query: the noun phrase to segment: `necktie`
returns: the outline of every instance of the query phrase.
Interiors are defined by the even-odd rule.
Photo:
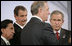
[[[59,34],[56,30],[56,35],[58,41],[60,37],[59,38]]]

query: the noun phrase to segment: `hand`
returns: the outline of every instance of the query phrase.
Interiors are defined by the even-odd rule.
[[[69,43],[70,45],[71,43],[71,36],[68,41]]]

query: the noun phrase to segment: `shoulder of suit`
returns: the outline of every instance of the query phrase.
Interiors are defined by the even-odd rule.
[[[51,27],[52,26],[48,23],[45,23],[46,25]]]
[[[19,26],[15,23],[12,25],[17,26]]]
[[[49,23],[45,23],[45,26],[52,29],[52,27]]]
[[[65,31],[71,32],[72,31],[62,28],[61,29]]]
[[[6,45],[5,41],[1,38],[1,45]]]
[[[71,31],[63,28],[60,28],[65,32],[71,34]]]
[[[12,25],[14,25],[14,29],[15,27],[16,29],[21,27],[19,26],[15,23]]]

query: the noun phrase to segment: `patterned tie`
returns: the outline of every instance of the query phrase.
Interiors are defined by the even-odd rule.
[[[59,38],[59,34],[56,30],[56,35],[58,41],[60,37]]]

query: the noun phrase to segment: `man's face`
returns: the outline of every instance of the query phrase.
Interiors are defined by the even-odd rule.
[[[61,27],[64,21],[61,15],[61,14],[56,15],[54,14],[53,14],[50,20],[50,22],[54,30],[59,30]]]
[[[49,13],[50,15],[48,4],[46,2],[43,9],[43,13],[42,11],[43,15],[44,21],[47,21],[48,17]]]
[[[19,16],[15,16],[16,20],[16,22],[22,26],[26,23],[27,19],[27,11],[19,10],[18,15]]]
[[[14,34],[15,33],[13,24],[11,22],[9,25],[8,23],[7,29],[6,27],[2,33],[6,36],[6,37],[8,40],[12,39]]]

